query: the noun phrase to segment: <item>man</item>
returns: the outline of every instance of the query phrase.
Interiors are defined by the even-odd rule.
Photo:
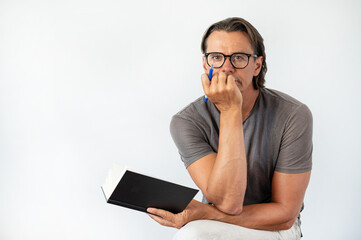
[[[193,200],[184,212],[175,215],[163,210],[150,208],[148,211],[158,216],[150,216],[160,224],[180,229],[174,238],[179,239],[300,239],[301,235],[299,215],[303,208],[303,200],[310,177],[312,162],[312,114],[306,106],[288,95],[264,87],[264,77],[267,70],[263,39],[256,29],[242,18],[229,18],[211,25],[205,33],[202,42],[204,73],[201,78],[204,91],[209,100],[205,101],[204,97],[199,98],[174,116],[171,123],[171,133],[183,161],[194,182],[201,190],[204,196],[204,203]],[[211,81],[207,78],[212,65],[214,69]]]

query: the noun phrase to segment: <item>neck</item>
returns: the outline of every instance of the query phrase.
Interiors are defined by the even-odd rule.
[[[252,91],[246,91],[242,93],[243,100],[242,109],[242,115],[244,121],[247,117],[248,117],[252,110],[254,106],[260,91],[258,88],[258,90],[252,89]]]

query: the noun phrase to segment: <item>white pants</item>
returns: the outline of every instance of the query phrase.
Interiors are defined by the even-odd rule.
[[[178,231],[172,240],[236,240],[292,240],[299,240],[301,237],[301,233],[300,226],[298,218],[295,223],[291,228],[287,230],[277,231],[267,231],[251,229],[231,224],[225,223],[219,221],[207,220],[198,220],[190,222]]]

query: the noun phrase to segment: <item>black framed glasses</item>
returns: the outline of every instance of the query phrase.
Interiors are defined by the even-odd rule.
[[[213,64],[213,68],[221,68],[225,62],[226,58],[229,57],[232,66],[237,69],[243,69],[247,67],[249,63],[249,58],[252,57],[257,58],[258,56],[254,54],[250,54],[239,52],[234,53],[230,55],[226,55],[222,53],[218,52],[212,52],[208,53],[205,53],[206,60],[207,64],[211,67]]]

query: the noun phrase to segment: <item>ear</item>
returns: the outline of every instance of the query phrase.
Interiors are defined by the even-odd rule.
[[[258,76],[262,68],[263,58],[263,56],[259,56],[255,61],[255,67],[254,71],[253,76]]]
[[[205,73],[208,73],[208,65],[207,65],[205,56],[202,56],[203,66],[203,70],[204,68]]]

